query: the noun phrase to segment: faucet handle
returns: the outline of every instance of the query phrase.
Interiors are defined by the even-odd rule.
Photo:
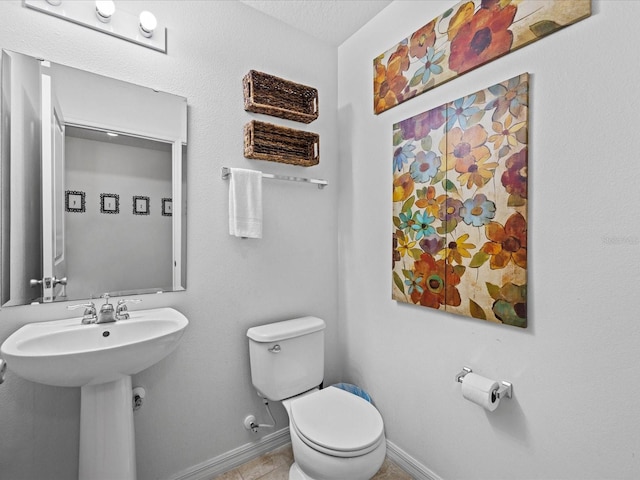
[[[118,300],[118,305],[122,305],[128,303],[138,303],[142,302],[142,299],[122,299]]]
[[[95,312],[95,304],[91,301],[87,303],[78,304],[65,307],[69,310],[73,310],[77,309],[81,307],[85,307],[86,310],[93,309]]]
[[[116,319],[126,319],[130,318],[127,307],[126,303],[138,303],[142,301],[141,299],[122,299],[118,301],[116,309]]]
[[[68,306],[67,307],[68,310],[74,310],[81,307],[85,308],[83,315],[82,322],[84,324],[90,323],[94,323],[97,319],[95,304],[91,300],[87,303],[80,304]]]
[[[138,303],[142,302],[142,299],[120,299],[117,303],[117,307],[121,308],[119,309],[127,310],[126,303]]]

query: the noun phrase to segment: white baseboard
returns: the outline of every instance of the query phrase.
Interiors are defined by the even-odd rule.
[[[390,441],[387,439],[387,457],[410,475],[411,475],[414,480],[442,480],[442,478],[437,475]]]
[[[173,480],[207,480],[217,475],[220,475],[241,465],[251,460],[274,450],[290,442],[289,428],[287,427],[267,435],[254,442],[248,443],[195,466],[189,468],[170,478]]]
[[[287,427],[267,435],[254,442],[248,443],[183,471],[173,476],[170,480],[208,480],[215,476],[220,475],[262,455],[272,451],[290,442],[289,428]],[[387,457],[410,475],[415,480],[443,480],[438,475],[431,471],[392,442],[387,439]]]

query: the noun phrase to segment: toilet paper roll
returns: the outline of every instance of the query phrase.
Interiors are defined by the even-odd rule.
[[[464,398],[484,408],[489,411],[494,411],[497,407],[500,401],[495,394],[499,386],[498,382],[473,373],[467,373],[462,380],[462,393]]]

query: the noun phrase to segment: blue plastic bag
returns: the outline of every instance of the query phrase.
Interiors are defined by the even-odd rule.
[[[369,394],[365,391],[359,387],[355,385],[346,383],[338,383],[331,386],[347,391],[351,393],[364,399],[370,403],[373,403]]]

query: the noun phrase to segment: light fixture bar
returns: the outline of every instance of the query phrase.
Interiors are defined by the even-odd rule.
[[[167,52],[166,41],[166,29],[164,25],[158,24],[153,30],[152,34],[148,38],[140,29],[140,17],[117,9],[108,23],[101,22],[96,16],[96,6],[94,1],[63,1],[59,6],[52,5],[46,0],[24,0],[24,6],[40,12],[48,14],[116,37],[163,53]]]

